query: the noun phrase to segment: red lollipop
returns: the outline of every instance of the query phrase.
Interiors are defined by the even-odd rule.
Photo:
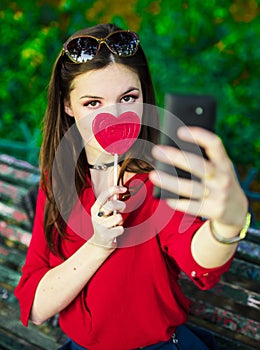
[[[92,126],[93,132],[96,139],[103,149],[110,153],[114,155],[114,185],[117,186],[117,176],[118,154],[124,154],[133,144],[136,140],[139,134],[141,125],[140,124],[140,119],[136,113],[130,111],[121,114],[117,117],[109,113],[101,113],[97,115],[93,121]],[[117,194],[113,197],[117,200]],[[114,210],[114,215],[116,212]]]
[[[103,149],[110,153],[114,155],[119,154],[124,154],[133,144],[136,140],[139,134],[140,130],[140,119],[136,113],[130,111],[123,113],[117,117],[109,113],[101,113],[97,115],[93,121],[92,126],[93,132],[96,139]]]

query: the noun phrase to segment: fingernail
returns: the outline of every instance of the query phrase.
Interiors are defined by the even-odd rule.
[[[153,182],[154,181],[158,181],[159,179],[159,177],[157,173],[155,172],[157,171],[151,171],[149,175],[150,180]]]
[[[152,152],[154,156],[159,156],[163,154],[163,150],[162,147],[161,147],[157,145],[153,147]]]
[[[190,133],[186,126],[181,126],[183,127],[178,128],[177,132],[178,136],[183,137],[190,135]]]

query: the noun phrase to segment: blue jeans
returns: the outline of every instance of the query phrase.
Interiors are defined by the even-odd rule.
[[[160,342],[156,344],[141,348],[139,349],[148,350],[217,350],[219,349],[213,336],[209,332],[202,330],[198,328],[190,328],[184,325],[183,325],[176,328],[176,331],[172,338],[164,342]],[[65,345],[57,350],[88,350],[80,346],[70,339]],[[203,338],[203,341],[200,339]]]

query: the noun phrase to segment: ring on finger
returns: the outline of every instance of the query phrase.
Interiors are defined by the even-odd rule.
[[[105,213],[104,212],[104,211],[99,210],[97,214],[98,217],[103,217]]]

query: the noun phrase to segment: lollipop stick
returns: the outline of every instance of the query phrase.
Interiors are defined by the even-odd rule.
[[[113,182],[114,186],[117,186],[117,182],[118,170],[117,171],[118,165],[118,154],[114,154],[114,171],[113,176],[114,174],[114,178]],[[114,196],[114,200],[117,200],[118,197],[116,193]],[[116,214],[116,210],[114,210],[113,214]]]
[[[114,186],[117,186],[117,174],[118,158],[118,154],[114,154]]]

